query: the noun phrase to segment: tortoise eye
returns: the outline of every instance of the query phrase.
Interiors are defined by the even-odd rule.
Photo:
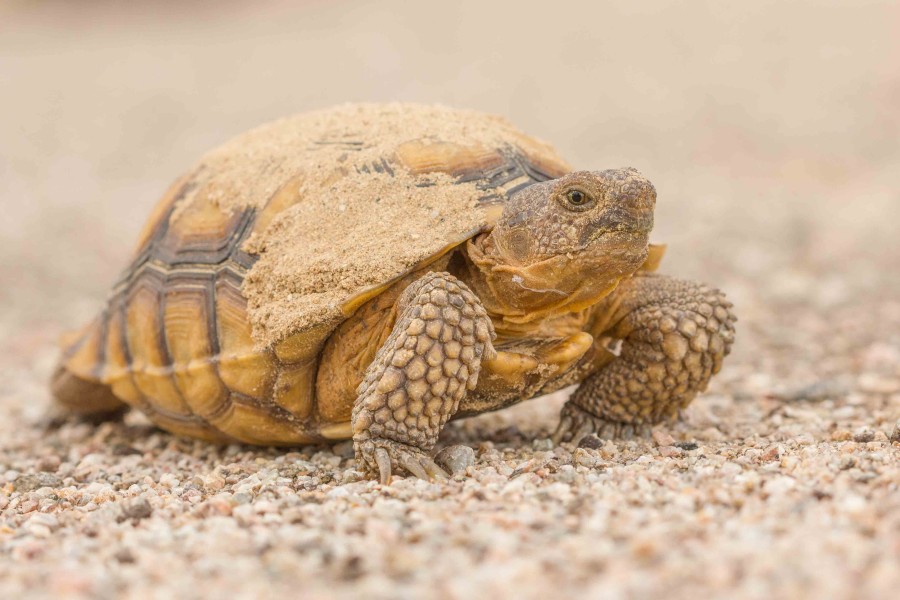
[[[586,208],[592,199],[588,194],[578,189],[571,189],[566,192],[565,197],[568,208],[577,210]]]

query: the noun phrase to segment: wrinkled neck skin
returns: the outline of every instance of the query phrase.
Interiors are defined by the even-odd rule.
[[[539,328],[542,321],[585,309],[596,304],[616,288],[621,280],[630,276],[642,265],[648,253],[648,233],[611,232],[580,252],[556,255],[531,264],[519,264],[516,258],[498,247],[491,233],[482,234],[468,241],[464,252],[467,265],[466,282],[480,298],[499,332],[520,333]]]
[[[636,170],[627,168],[602,171],[578,171],[524,188],[509,198],[492,229],[468,241],[465,246],[466,282],[478,295],[491,316],[498,331],[520,336],[541,331],[541,323],[548,319],[582,311],[600,301],[640,267],[647,257],[656,193],[651,183]]]

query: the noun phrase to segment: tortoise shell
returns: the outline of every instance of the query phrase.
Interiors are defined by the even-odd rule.
[[[348,412],[316,402],[316,376],[323,345],[336,328],[365,304],[414,271],[421,270],[473,236],[490,228],[509,195],[528,185],[561,176],[571,169],[549,146],[519,132],[503,119],[474,112],[413,105],[348,105],[270,123],[242,135],[206,155],[194,169],[174,183],[156,207],[140,235],[134,257],[114,287],[101,314],[63,349],[62,373],[106,387],[115,398],[146,413],[157,424],[176,433],[213,440],[287,445],[350,437]]]

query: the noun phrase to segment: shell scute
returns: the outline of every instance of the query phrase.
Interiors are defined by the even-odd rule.
[[[154,277],[144,276],[139,280],[129,296],[125,316],[126,326],[125,331],[133,381],[142,395],[153,399],[154,403],[170,414],[187,415],[192,414],[177,388],[171,376],[172,372],[171,363],[163,335],[163,325],[161,317],[161,282]]]
[[[202,194],[195,197],[193,202],[185,204],[183,208],[177,206],[170,223],[155,249],[155,258],[168,265],[191,264],[220,264],[230,256],[245,230],[253,222],[253,210],[224,210],[217,204],[211,191],[205,188]]]
[[[215,363],[209,358],[217,354],[218,341],[215,337],[214,309],[209,285],[188,282],[168,289],[165,294],[164,317],[166,342],[172,362],[173,376],[179,391],[193,413],[207,419],[211,417],[227,399],[229,391],[218,375]]]
[[[218,374],[229,389],[259,401],[265,401],[271,397],[271,390],[276,373],[276,362],[271,350],[258,348],[251,334],[251,327],[246,311],[246,301],[241,294],[237,283],[227,278],[221,278],[216,285],[216,313],[219,350],[218,357]]]
[[[470,174],[493,170],[504,164],[504,158],[498,149],[485,147],[477,144],[471,145],[425,140],[413,140],[401,144],[397,147],[396,154],[398,161],[412,173],[418,175],[438,172],[457,177],[464,177]]]

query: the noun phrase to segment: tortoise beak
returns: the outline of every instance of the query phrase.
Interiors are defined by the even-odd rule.
[[[656,197],[656,190],[652,183],[637,170],[630,168],[610,170],[602,172],[608,186],[608,207],[602,212],[596,228],[603,233],[614,231],[648,235],[653,228]]]

